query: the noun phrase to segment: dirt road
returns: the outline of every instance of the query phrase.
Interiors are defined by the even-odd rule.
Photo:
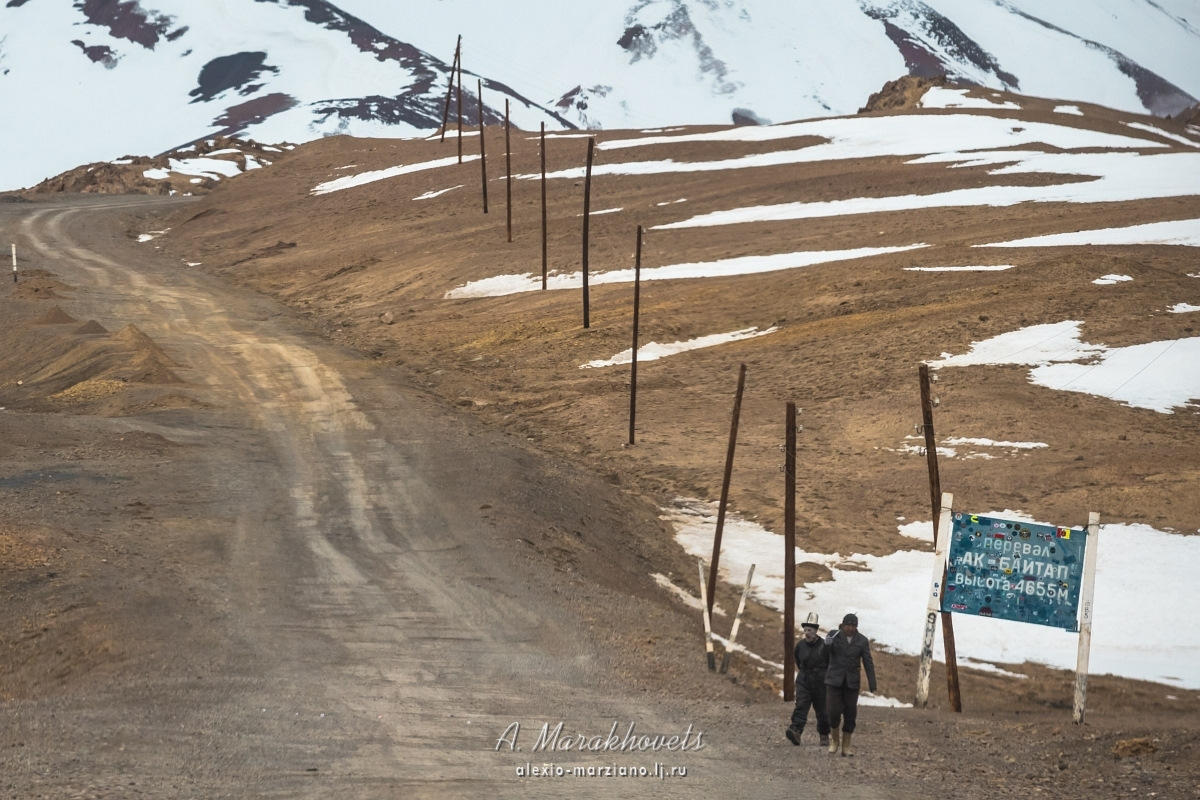
[[[185,200],[75,198],[0,208],[0,228],[18,243],[29,275],[0,299],[11,312],[4,339],[11,373],[45,375],[36,341],[67,325],[46,311],[56,303],[73,328],[86,319],[111,332],[133,324],[165,357],[154,381],[117,385],[107,413],[71,413],[63,394],[13,403],[0,414],[0,538],[7,619],[0,700],[0,797],[656,797],[927,797],[932,781],[961,797],[1076,796],[1082,781],[1095,796],[1125,796],[1129,786],[1187,797],[1198,773],[1192,697],[1170,719],[1111,714],[1092,729],[1071,727],[1060,710],[1003,700],[1012,683],[968,684],[993,711],[958,717],[937,711],[864,708],[859,759],[830,758],[809,742],[795,749],[781,737],[788,710],[766,690],[754,664],[736,662],[732,679],[709,675],[698,652],[697,619],[653,586],[644,548],[627,545],[663,525],[652,504],[441,405],[408,382],[402,370],[328,342],[302,318],[264,297],[187,267],[127,238],[129,215],[164,214]],[[576,734],[617,749],[630,733],[667,736],[658,751],[535,749],[542,726],[563,722],[560,745]],[[881,656],[884,688],[907,686],[908,664]],[[1130,758],[1113,759],[1112,748],[1147,733],[1164,735]],[[576,768],[646,768],[647,777],[574,776]],[[568,770],[561,778],[519,773],[548,764]],[[0,386],[5,397],[22,398],[29,380]],[[1131,688],[1128,701],[1138,707],[1157,689]]]
[[[138,500],[154,519],[133,536],[116,520],[89,517],[87,509],[41,522],[92,527],[104,537],[121,538],[140,561],[114,589],[123,596],[95,601],[128,613],[128,601],[142,610],[136,621],[120,613],[105,621],[123,654],[120,663],[69,691],[7,704],[3,785],[16,796],[405,796],[562,795],[552,782],[526,784],[515,772],[524,762],[688,768],[691,776],[653,786],[657,796],[689,796],[701,775],[713,788],[787,777],[787,768],[744,755],[736,740],[695,750],[706,720],[689,716],[689,702],[673,708],[613,691],[594,644],[578,632],[613,603],[523,562],[516,537],[577,514],[580,496],[594,495],[607,525],[635,524],[616,515],[620,501],[611,491],[496,438],[439,409],[360,356],[320,342],[267,300],[144,256],[134,260],[111,218],[163,203],[125,199],[69,203],[39,208],[19,219],[18,235],[63,282],[75,287],[68,307],[110,329],[132,322],[172,358],[195,406],[95,423],[98,438],[139,431],[166,439],[171,463],[135,482]],[[681,734],[693,725],[687,752],[577,754],[496,752],[496,743],[513,721],[522,723],[518,745],[529,751],[544,721],[568,731],[607,735],[614,721],[647,733]],[[578,778],[568,794],[612,795],[602,779]],[[157,573],[166,561],[177,565],[170,576]],[[187,510],[172,506],[186,494]]]

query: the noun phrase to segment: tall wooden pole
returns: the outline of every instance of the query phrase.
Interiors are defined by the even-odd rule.
[[[929,478],[935,548],[940,536],[949,536],[949,531],[941,532],[939,521],[941,514],[941,491],[936,449],[936,439],[934,430],[930,372],[927,364],[922,363],[919,368],[924,437]],[[941,612],[941,618],[945,651],[949,701],[954,712],[961,713],[962,709],[953,625],[950,612]],[[945,573],[941,584],[945,586]]]
[[[784,681],[783,692],[785,701],[795,701],[795,662],[794,658],[795,638],[794,622],[795,590],[795,503],[796,469],[796,406],[794,402],[787,402],[786,407],[785,457],[785,526],[784,530],[785,550],[784,577]]]
[[[482,92],[482,82],[479,78],[477,91],[478,95],[479,115],[479,130],[481,162],[482,191],[483,213],[488,214],[487,172],[486,163],[484,117],[484,104]]]
[[[737,392],[732,414],[731,428],[728,446],[724,475],[714,539],[712,559],[710,563],[710,596],[708,602],[710,614],[713,607],[721,542],[725,518],[739,423],[740,411],[744,390],[746,371],[746,364],[740,366]]]
[[[547,290],[548,274],[548,221],[547,198],[545,121],[542,121],[541,126],[540,148],[541,172],[541,200],[542,244],[542,289]]]
[[[513,240],[512,231],[512,181],[511,158],[510,121],[510,100],[505,98],[505,134],[506,156],[506,220],[507,240],[510,244]]]
[[[582,240],[582,291],[583,313],[583,327],[586,329],[590,327],[589,272],[588,254],[589,248],[590,192],[595,140],[589,137],[588,145],[584,189],[584,202]]]
[[[454,58],[449,76],[448,84],[441,131],[440,140],[444,142],[444,138],[449,119],[449,114],[455,79],[455,74],[459,66],[459,62],[461,45],[461,35],[459,35],[457,40]]]
[[[462,98],[463,94],[462,83],[461,54],[457,76],[457,90],[456,94],[457,122],[457,139],[458,161],[461,164],[463,160],[463,121]]]
[[[628,445],[635,445],[635,426],[637,387],[638,342],[640,307],[640,274],[642,247],[643,226],[639,225],[637,231],[635,258],[635,274],[633,308],[631,373],[630,394],[629,432]]]

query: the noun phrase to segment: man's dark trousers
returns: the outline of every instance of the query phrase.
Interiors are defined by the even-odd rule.
[[[844,714],[844,721],[841,726],[842,731],[849,734],[855,732],[858,706],[859,688],[850,689],[846,680],[840,686],[828,685],[827,690],[829,718],[835,725],[842,720]]]
[[[812,707],[816,714],[818,734],[823,737],[830,733],[830,726],[826,710],[826,690],[823,673],[815,673],[808,675],[798,675],[796,683],[796,700],[791,719],[791,726],[802,731],[806,723],[810,707]]]

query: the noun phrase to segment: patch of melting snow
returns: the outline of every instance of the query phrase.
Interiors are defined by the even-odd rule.
[[[456,155],[431,161],[405,165],[400,165],[380,170],[375,170],[339,178],[321,183],[316,186],[310,191],[310,195],[321,195],[356,187],[405,174],[444,167],[459,163]],[[478,160],[480,155],[463,155],[463,162]]]
[[[984,661],[978,661],[971,659],[964,659],[960,661],[960,665],[968,668],[990,673],[1018,679],[1028,679],[1029,675],[1014,672],[1001,668],[995,664]]]
[[[1114,285],[1121,282],[1127,282],[1133,280],[1131,276],[1116,274],[1109,274],[1093,280],[1092,283],[1098,285]]]
[[[1165,131],[1158,127],[1138,122],[1123,122],[1128,127],[1148,132],[1195,148],[1200,147],[1200,143],[1177,134]]]
[[[594,216],[615,213],[622,211],[624,207],[616,207],[601,210],[589,211],[589,216]],[[574,215],[577,217],[583,217],[582,213]]]
[[[1143,524],[1104,523],[1098,540],[1091,673],[1165,682],[1191,689],[1200,688],[1200,626],[1191,625],[1192,609],[1200,598],[1200,584],[1192,580],[1193,565],[1200,559],[1200,537],[1161,532]],[[798,586],[798,614],[814,610],[829,619],[849,611],[859,614],[861,631],[879,647],[907,655],[919,654],[934,556],[931,549],[903,550],[884,556],[810,553],[797,546],[795,563],[814,562],[831,567],[832,580]],[[958,657],[980,662],[1015,664],[1030,661],[1065,670],[1075,670],[1078,636],[1051,627],[956,614],[955,628]],[[781,553],[782,537],[736,515],[726,514],[720,573],[727,584],[741,586],[750,564],[757,564],[751,594],[756,601],[782,612],[784,583]],[[677,543],[692,557],[710,558],[715,527],[716,504],[680,498],[661,515],[674,525]],[[1036,520],[1025,514],[1008,510],[1000,512],[975,511],[1002,518]],[[1128,619],[1139,619],[1140,636],[1128,637]],[[935,643],[935,658],[945,661],[939,636]],[[1147,650],[1144,641],[1155,641],[1162,645]],[[913,532],[916,522],[899,528]]]
[[[999,441],[983,438],[961,437],[951,437],[944,440],[945,443],[951,445],[970,445],[994,447],[1013,449],[1026,449],[1047,448],[1048,444],[1037,442],[1023,442]]]
[[[760,256],[745,256],[710,262],[685,263],[641,270],[641,281],[721,277],[764,273],[899,252],[926,247],[923,243],[897,247],[863,248],[838,251],[808,251]],[[541,290],[541,277],[529,273],[501,275],[470,282],[444,293],[444,299],[479,297],[492,297]],[[589,275],[589,284],[633,283],[635,275],[633,269],[623,269]],[[550,275],[547,281],[547,289],[576,289],[582,287],[582,272]]]
[[[1059,113],[1083,116],[1083,113],[1078,106],[1072,105],[1061,105],[1056,107],[1052,110],[1056,113]]]
[[[936,272],[960,272],[983,271],[1003,271],[1012,269],[1015,265],[991,265],[987,266],[952,266],[930,267],[911,267],[903,268],[907,271]]]
[[[1178,303],[1168,309],[1169,313],[1186,313],[1200,311],[1200,305],[1193,305],[1186,303]]]
[[[1085,153],[992,151],[940,153],[907,162],[914,164],[957,162],[963,165],[998,165],[989,175],[1047,174],[1084,177],[1073,182],[1023,186],[986,186],[923,194],[849,198],[841,200],[785,203],[736,208],[700,214],[681,221],[654,226],[655,230],[820,218],[934,208],[983,206],[1004,207],[1030,202],[1097,203],[1195,195],[1196,183],[1190,176],[1200,173],[1200,152],[1145,154],[1126,152]]]
[[[891,707],[900,708],[912,708],[914,704],[903,702],[897,699],[875,694],[865,691],[860,694],[858,702],[859,706]]]
[[[463,185],[457,185],[455,186],[438,190],[430,190],[412,199],[415,201],[431,199],[463,187]]]
[[[760,331],[755,327],[720,334],[712,334],[685,341],[679,341],[669,344],[660,344],[652,342],[638,348],[638,363],[656,360],[687,351],[711,347],[726,343],[754,338],[776,332],[777,328],[773,327]],[[629,348],[606,360],[596,360],[580,365],[580,369],[597,368],[622,364],[630,364],[632,360],[632,348]]]
[[[1017,455],[1022,450],[1048,447],[1045,443],[996,441],[982,438],[948,437],[936,449],[939,456],[947,458],[958,458],[958,448],[964,446],[1004,448],[1011,451],[1011,455]],[[910,444],[906,443],[897,448],[880,448],[885,451],[906,453],[923,456],[926,454],[926,448],[921,444]],[[992,460],[999,457],[992,453],[972,450],[965,455],[963,459],[975,459]],[[923,436],[907,435],[905,439],[923,442]]]
[[[965,354],[956,356],[944,352],[941,359],[929,362],[930,367],[936,369],[958,366],[1015,364],[1042,365],[1057,361],[1071,361],[1098,356],[1107,350],[1103,345],[1085,345],[1080,338],[1080,321],[1065,321],[1031,326],[999,335],[990,339],[972,343],[970,350]]]
[[[1031,247],[1085,245],[1137,245],[1154,244],[1195,246],[1200,247],[1200,219],[1186,219],[1142,224],[1117,228],[1111,228],[1052,234],[1002,242],[974,245],[976,247]]]
[[[897,452],[921,456],[925,456],[927,450],[924,446],[912,444],[903,444],[896,448],[880,448],[888,452]],[[955,458],[958,451],[954,448],[938,446],[936,450],[938,456],[946,458]]]
[[[242,173],[241,169],[237,162],[218,158],[199,157],[187,159],[169,158],[168,168],[170,172],[186,175],[192,175],[204,178],[218,179],[222,177],[232,177]]]
[[[1200,398],[1200,371],[1193,366],[1200,361],[1200,337],[1158,341],[1118,348],[1083,343],[1080,339],[1080,321],[1066,321],[1027,327],[972,344],[968,353],[955,356],[945,352],[942,359],[928,363],[933,368],[1015,364],[1033,366],[1028,378],[1033,384],[1052,389],[1092,394],[1134,406],[1170,415],[1176,407],[1185,407]]]
[[[988,98],[970,97],[967,89],[952,89],[943,87],[933,86],[928,89],[919,102],[918,107],[933,109],[952,109],[957,108],[980,109],[999,109],[1020,110],[1020,105],[1011,101],[999,103]]]

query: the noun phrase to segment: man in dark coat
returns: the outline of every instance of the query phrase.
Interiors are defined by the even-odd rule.
[[[830,753],[835,754],[840,750],[843,756],[853,756],[852,735],[856,727],[857,710],[860,685],[860,663],[865,670],[870,692],[874,693],[877,688],[876,678],[869,640],[857,631],[858,617],[853,613],[845,615],[839,631],[831,631],[825,641],[829,651],[829,664],[825,679],[827,691],[827,708],[831,731]]]
[[[795,681],[795,704],[786,736],[793,745],[799,745],[810,707],[814,710],[821,745],[828,745],[830,727],[826,712],[826,687],[824,682],[829,662],[828,649],[818,634],[818,615],[810,612],[802,625],[803,636],[795,645],[794,653],[797,670]]]

